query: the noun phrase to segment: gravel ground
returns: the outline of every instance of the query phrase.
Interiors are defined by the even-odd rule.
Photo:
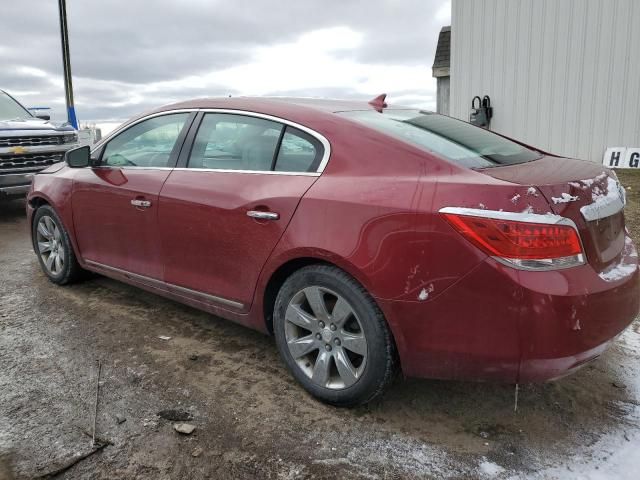
[[[504,385],[400,379],[382,399],[366,407],[349,410],[334,409],[315,401],[296,385],[279,360],[273,340],[245,328],[97,275],[71,287],[56,287],[45,279],[30,248],[22,201],[0,203],[0,457],[0,480],[12,470],[16,478],[33,478],[46,474],[73,458],[90,451],[98,360],[102,366],[96,435],[113,443],[55,478],[72,479],[337,478],[634,478],[640,465],[637,451],[640,446],[640,323],[639,319],[604,356],[572,376],[554,383],[520,386],[518,412],[514,412],[514,386]],[[640,171],[620,175],[629,195],[628,222],[636,241],[640,244]],[[156,414],[169,408],[187,414],[196,429],[190,436],[177,433],[172,422]]]

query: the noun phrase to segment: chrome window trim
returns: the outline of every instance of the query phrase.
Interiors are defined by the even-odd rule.
[[[87,264],[101,270],[113,272],[149,285],[153,287],[164,289],[167,293],[181,293],[202,298],[209,301],[241,310],[244,306],[242,303],[191,289],[159,280],[153,278],[138,274],[90,260],[84,260]]]
[[[100,165],[92,167],[83,167],[83,168],[106,169],[132,170],[163,170],[170,171],[175,169],[171,167],[154,167],[132,166],[127,166],[105,165]]]
[[[322,174],[319,172],[297,172],[275,171],[251,170],[218,169],[198,168],[194,168],[178,167],[173,169],[179,171],[204,172],[232,173],[249,174],[283,175],[296,176],[302,176],[317,177]]]
[[[197,171],[227,173],[262,174],[279,175],[312,176],[320,176],[326,167],[328,163],[331,153],[331,145],[327,138],[314,130],[295,122],[280,117],[249,111],[233,109],[205,108],[192,108],[190,109],[180,109],[157,112],[138,119],[133,122],[122,125],[93,146],[90,154],[99,149],[114,137],[126,129],[130,128],[143,121],[160,116],[179,113],[191,113],[195,112],[212,113],[239,115],[259,118],[276,122],[296,128],[307,133],[318,140],[323,146],[323,156],[315,172],[264,171],[260,170],[207,169],[201,168],[192,168],[180,167],[176,168],[166,167],[136,167],[130,166],[126,167],[106,166],[101,166],[96,168],[110,168],[151,169],[159,170],[164,169],[186,171]]]

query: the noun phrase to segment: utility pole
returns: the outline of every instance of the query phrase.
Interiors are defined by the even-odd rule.
[[[66,10],[66,0],[58,0],[62,49],[63,68],[66,106],[67,108],[68,121],[74,128],[78,129],[78,125],[75,110],[73,98],[73,91],[68,38],[68,32]]]

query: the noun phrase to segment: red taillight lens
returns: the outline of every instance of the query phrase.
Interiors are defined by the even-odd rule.
[[[561,268],[583,263],[582,248],[578,233],[572,225],[568,225],[553,223],[538,223],[500,218],[492,218],[485,216],[475,216],[443,212],[443,217],[463,236],[493,257],[506,260],[520,267],[533,269],[542,268]],[[501,217],[503,212],[496,212]]]

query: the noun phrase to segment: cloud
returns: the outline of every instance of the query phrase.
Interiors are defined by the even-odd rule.
[[[430,72],[439,29],[450,20],[450,3],[443,0],[297,0],[195,0],[140,2],[129,0],[107,0],[99,2],[67,2],[76,112],[82,122],[117,122],[155,106],[194,97],[232,95],[312,96],[363,99],[386,92],[392,102],[435,108],[435,85]],[[4,39],[0,51],[0,87],[14,94],[27,105],[51,105],[54,119],[65,120],[58,17],[56,1],[34,0],[29,2],[8,2],[0,19]]]

